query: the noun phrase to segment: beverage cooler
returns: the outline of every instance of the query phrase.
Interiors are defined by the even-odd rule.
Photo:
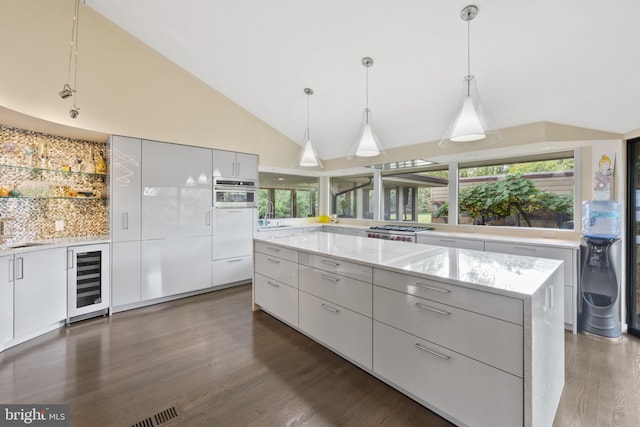
[[[68,272],[67,285],[67,323],[92,317],[108,314],[110,304],[109,271],[109,244],[104,244],[71,247],[67,250],[67,268]]]
[[[619,338],[621,334],[620,305],[621,297],[620,277],[621,259],[620,223],[620,203],[607,200],[584,201],[583,206],[581,260],[581,274],[578,309],[579,331],[609,338]]]

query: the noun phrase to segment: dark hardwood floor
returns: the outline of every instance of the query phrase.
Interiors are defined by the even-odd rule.
[[[157,414],[164,416],[165,426],[452,426],[448,422],[316,343],[262,312],[251,313],[251,290],[249,284],[238,287],[77,323],[0,353],[0,403],[69,403],[72,426],[133,426]],[[640,340],[625,336],[618,344],[587,336],[567,334],[566,385],[554,426],[640,426]]]

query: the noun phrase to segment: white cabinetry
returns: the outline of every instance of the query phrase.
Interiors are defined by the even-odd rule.
[[[212,278],[214,286],[249,280],[252,274],[252,264],[253,232],[255,225],[256,209],[214,209],[213,214]]]
[[[63,321],[67,314],[66,306],[67,270],[66,247],[23,253],[15,256],[14,263],[14,338],[30,338],[41,333],[46,329],[59,326],[59,322]]]
[[[113,307],[117,307],[141,302],[141,231],[142,227],[141,190],[142,143],[140,139],[118,136],[112,136],[109,141],[110,155],[110,167],[111,237],[112,241],[111,248],[111,303]]]
[[[212,165],[211,150],[202,148],[142,140],[142,147],[142,237],[141,254],[142,252],[141,295],[142,301],[211,287],[211,261],[212,241],[211,214],[212,198],[211,171]]]
[[[14,255],[0,257],[0,351],[2,351],[5,347],[13,338],[14,312],[14,284],[13,280],[14,262]]]
[[[211,286],[211,236],[190,236],[188,237],[147,240],[142,241],[142,300],[148,300],[207,288]]]
[[[110,167],[111,237],[113,242],[140,240],[141,234],[141,139],[117,136],[112,136],[109,141],[110,149]]]
[[[255,241],[254,263],[254,303],[259,305],[266,311],[294,327],[298,327],[298,255],[297,251],[270,245]]]
[[[141,243],[139,240],[128,242],[115,242],[111,244],[112,252],[111,256],[112,264],[112,306],[116,307],[141,302]]]
[[[410,393],[432,408],[445,412],[459,421],[461,425],[494,427],[499,426],[523,426],[523,383],[522,379],[504,372],[438,345],[374,320],[374,371],[378,374]]]
[[[563,260],[564,264],[564,274],[563,278],[564,286],[564,317],[565,327],[572,329],[574,333],[577,332],[577,277],[578,254],[577,249],[551,247],[544,245],[522,244],[507,243],[487,241],[485,244],[485,251],[492,252],[505,253],[551,259]]]
[[[142,172],[142,240],[177,237],[211,235],[212,186],[211,181],[211,150],[209,149],[142,140],[142,157],[144,165]]]
[[[258,156],[253,154],[243,153],[238,153],[230,151],[220,150],[213,150],[213,176],[230,178],[234,177],[257,180],[258,178]]]

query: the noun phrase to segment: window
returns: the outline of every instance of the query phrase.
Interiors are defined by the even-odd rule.
[[[383,182],[383,204],[384,220],[391,221],[403,221],[423,223],[446,222],[446,215],[439,217],[436,214],[439,208],[448,201],[448,170],[440,165],[430,170],[420,169],[400,173],[384,174],[382,178]]]
[[[530,157],[472,164],[460,164],[458,171],[458,182],[459,186],[458,203],[459,211],[458,218],[459,224],[574,229],[573,213],[574,209],[574,162],[573,151]]]
[[[259,177],[258,206],[258,212],[259,218],[301,218],[318,215],[318,181],[317,177],[302,176],[260,172]]]
[[[331,184],[332,206],[333,213],[342,218],[372,219],[374,210],[373,203],[373,174],[351,176],[331,177]]]

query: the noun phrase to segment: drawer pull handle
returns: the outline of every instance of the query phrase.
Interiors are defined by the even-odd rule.
[[[279,288],[280,286],[280,285],[271,281],[267,281],[268,284],[274,287]]]
[[[420,303],[416,303],[416,307],[417,306],[420,308],[433,312],[443,315],[448,315],[451,313],[441,310],[437,309],[424,305]]]
[[[233,259],[226,261],[229,263],[239,262],[242,261],[242,258],[237,258],[239,259]]]
[[[336,267],[340,265],[340,263],[332,262],[334,261],[324,260],[325,259],[321,260],[322,263]]]
[[[339,310],[332,307],[328,306],[324,304],[321,304],[321,306],[325,309],[334,313],[338,313],[339,311]]]
[[[276,252],[280,252],[280,249],[279,248],[271,247],[266,248],[270,251]]]
[[[415,346],[417,348],[432,355],[433,355],[445,360],[449,360],[450,358],[449,356],[443,355],[438,353],[423,346],[419,343],[416,343]]]
[[[430,286],[416,282],[415,285],[419,287],[443,293],[449,293],[450,291],[450,290],[438,288]]]
[[[321,277],[326,280],[334,282],[338,282],[341,280],[338,278],[331,277],[323,274],[322,273]]]
[[[279,264],[280,262],[281,261],[270,258],[267,258],[268,261],[275,264]]]

